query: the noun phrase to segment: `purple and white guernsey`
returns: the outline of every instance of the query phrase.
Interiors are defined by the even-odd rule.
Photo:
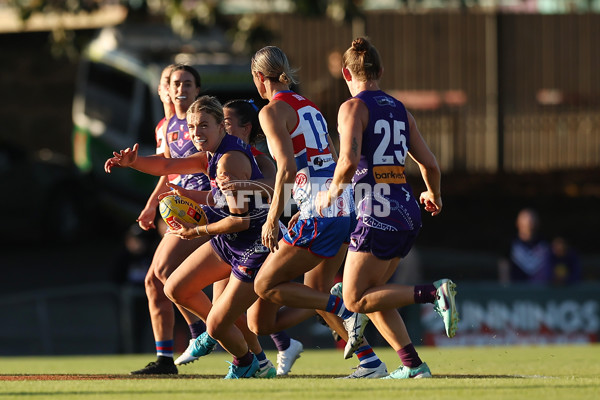
[[[248,212],[246,216],[250,221],[250,226],[246,231],[216,235],[211,240],[212,247],[224,261],[231,265],[234,276],[244,282],[251,282],[269,253],[269,249],[262,244],[261,237],[261,231],[269,209],[257,208],[253,196],[248,199]],[[215,152],[208,159],[208,175],[210,179],[211,191],[216,204],[214,208],[215,213],[225,217],[230,213],[225,197],[219,188],[215,180],[217,176],[217,165],[223,155],[232,151],[238,151],[244,153],[251,162],[252,169],[250,180],[263,179],[263,175],[258,166],[251,151],[250,146],[237,137],[226,134]]]
[[[181,158],[189,156],[198,152],[191,139],[186,119],[179,119],[175,114],[169,121],[167,127],[167,132],[166,137],[170,152],[171,158]],[[202,173],[180,175],[177,185],[189,190],[210,190],[210,183],[208,177]]]
[[[421,226],[421,213],[418,201],[414,198],[411,187],[407,182],[404,171],[409,149],[409,124],[406,109],[402,103],[382,91],[364,91],[354,96],[364,102],[369,109],[369,122],[363,134],[360,161],[352,181],[356,199],[361,199],[357,205],[358,226],[355,231],[366,227],[383,231],[408,231],[419,230]]]

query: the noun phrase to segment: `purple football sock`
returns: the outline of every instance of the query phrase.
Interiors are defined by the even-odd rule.
[[[290,345],[290,337],[285,331],[281,331],[276,333],[270,335],[270,336],[274,343],[278,351],[283,351],[288,349]]]
[[[434,303],[435,300],[436,290],[435,286],[432,284],[425,285],[416,285],[414,288],[414,300],[416,304]]]
[[[254,356],[254,354],[249,351],[245,354],[245,355],[240,358],[238,358],[234,356],[233,360],[233,364],[237,366],[247,366],[251,364],[253,360]]]
[[[199,320],[198,321],[188,325],[190,330],[191,336],[194,340],[195,339],[200,336],[200,335],[206,331],[206,326],[204,322],[205,321]]]
[[[415,368],[422,364],[422,362],[417,353],[412,343],[411,343],[398,350],[397,353],[401,360],[403,365],[410,368]]]

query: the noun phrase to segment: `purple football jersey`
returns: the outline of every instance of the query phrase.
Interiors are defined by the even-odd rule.
[[[254,199],[250,197],[247,217],[250,219],[250,226],[246,231],[217,235],[211,239],[212,246],[222,259],[232,266],[232,271],[235,276],[242,281],[247,282],[253,281],[256,274],[269,253],[269,249],[262,245],[261,236],[261,230],[268,212],[268,208],[260,208],[255,204]],[[251,162],[251,180],[264,178],[248,145],[238,138],[231,135],[225,135],[218,148],[208,159],[208,175],[210,179],[211,190],[216,203],[214,212],[225,217],[230,213],[226,201],[225,196],[220,190],[215,180],[217,175],[217,165],[222,156],[228,152],[237,151],[244,153]]]
[[[362,199],[357,203],[358,229],[364,226],[384,231],[409,231],[421,229],[421,214],[420,207],[404,174],[405,161],[409,150],[409,124],[405,107],[401,102],[381,91],[364,91],[355,96],[365,103],[369,110],[369,122],[363,134],[360,160],[353,181],[355,199]]]
[[[179,119],[175,114],[169,121],[167,127],[167,141],[172,158],[181,158],[189,156],[198,152],[191,139],[188,128],[186,119]],[[196,174],[190,174],[182,175],[177,184],[182,187],[189,190],[210,190],[210,185],[208,177],[201,172]]]

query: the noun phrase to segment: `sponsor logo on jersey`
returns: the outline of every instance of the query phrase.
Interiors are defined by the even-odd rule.
[[[399,184],[406,184],[406,179],[403,166],[374,166],[373,169],[373,175],[376,183]]]
[[[369,215],[365,215],[363,216],[362,217],[362,222],[367,226],[377,229],[385,231],[398,231],[398,230],[395,226],[388,224],[382,222],[376,219]]]
[[[333,163],[333,157],[329,154],[325,154],[323,155],[319,155],[311,157],[310,160],[313,165],[314,170],[318,170],[326,167]]]

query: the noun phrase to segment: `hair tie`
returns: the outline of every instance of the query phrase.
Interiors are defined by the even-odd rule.
[[[255,103],[254,104],[254,99],[249,99],[245,101],[250,104],[257,113],[259,110]]]

